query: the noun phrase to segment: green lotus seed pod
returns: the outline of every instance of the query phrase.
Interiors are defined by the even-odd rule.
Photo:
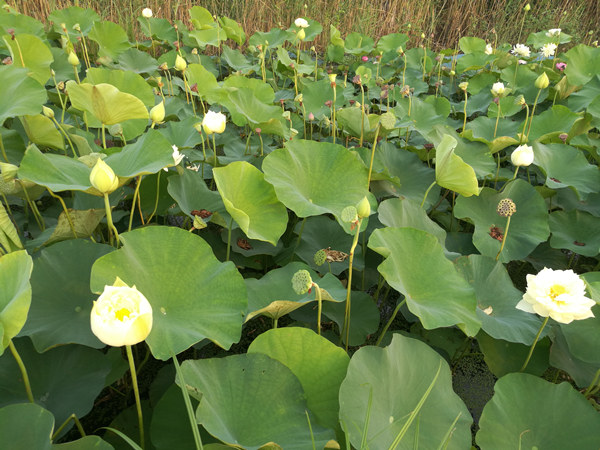
[[[327,255],[324,249],[320,249],[322,250],[317,251],[314,256],[314,261],[317,266],[320,266],[326,262],[327,256]]]
[[[369,216],[371,212],[370,204],[368,199],[366,196],[356,205],[357,214],[359,218],[365,218]]]
[[[296,272],[292,278],[292,286],[294,291],[299,295],[306,294],[312,286],[312,280],[310,274],[307,270],[300,270]]]
[[[341,217],[341,221],[349,223],[354,222],[358,220],[358,215],[356,207],[352,206],[348,206],[342,210]]]

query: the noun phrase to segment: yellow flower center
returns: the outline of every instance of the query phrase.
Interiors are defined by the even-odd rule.
[[[129,318],[131,312],[129,309],[125,308],[118,309],[120,310],[115,311],[115,318],[120,321],[122,321]]]
[[[567,292],[567,289],[562,285],[556,284],[552,286],[551,286],[549,294],[553,301],[559,303],[564,303],[564,302],[557,300],[557,297]]]

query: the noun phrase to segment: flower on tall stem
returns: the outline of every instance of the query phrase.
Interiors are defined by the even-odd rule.
[[[555,54],[557,48],[557,44],[553,43],[548,43],[541,47],[540,51],[545,58],[549,58]]]
[[[144,8],[142,11],[142,16],[147,19],[152,17],[153,15],[153,13],[151,9],[149,8]]]
[[[527,46],[523,44],[516,44],[511,51],[512,54],[519,56],[528,58],[529,56],[530,58],[530,48]]]

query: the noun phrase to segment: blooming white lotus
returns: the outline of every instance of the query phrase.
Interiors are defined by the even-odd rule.
[[[550,29],[546,32],[546,36],[551,37],[557,36],[560,35],[561,31],[561,28],[556,28],[554,29]]]
[[[530,48],[527,46],[523,44],[516,44],[511,51],[514,54],[523,57],[530,57]]]
[[[302,18],[297,18],[294,22],[295,26],[299,28],[307,28],[309,25],[306,19]]]
[[[493,48],[491,44],[487,44],[485,48],[485,54],[489,55],[493,54]]]
[[[504,94],[505,90],[505,85],[501,82],[498,82],[494,83],[491,89],[491,92],[494,97],[500,97]]]
[[[142,293],[137,290],[135,286],[130,287],[117,277],[114,286],[105,286],[104,291],[94,303],[91,313],[90,320],[92,332],[104,343],[108,345],[118,347],[126,345],[133,345],[145,340],[151,331],[153,322],[151,305]]]
[[[514,166],[528,166],[532,163],[534,159],[534,155],[533,148],[527,145],[520,145],[515,149],[511,155],[511,161]]]
[[[545,58],[548,58],[554,55],[557,47],[558,46],[554,43],[546,43],[540,50],[542,54]]]
[[[517,304],[515,308],[531,313],[536,313],[543,317],[550,317],[558,322],[567,324],[573,321],[594,317],[591,308],[596,305],[595,301],[585,296],[585,285],[582,279],[571,270],[554,270],[545,268],[536,275],[527,274],[527,289],[521,301]]]
[[[214,133],[219,134],[224,132],[226,124],[226,116],[219,112],[208,111],[205,116],[202,122],[202,127],[206,134],[210,135]]]
[[[151,18],[153,15],[153,13],[151,9],[149,8],[144,8],[142,11],[142,16],[146,18]]]
[[[172,146],[173,151],[172,155],[174,162],[175,165],[178,165],[183,159],[185,155],[179,152],[179,150],[177,146],[175,145]]]

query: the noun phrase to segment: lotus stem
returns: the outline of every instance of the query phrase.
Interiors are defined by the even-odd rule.
[[[333,142],[335,145],[336,137],[336,86],[335,81],[331,83],[333,89],[333,93],[332,114],[332,126]]]
[[[63,423],[53,434],[51,438],[51,440],[55,440],[57,437],[70,421],[73,420],[82,438],[86,436],[86,434],[81,423],[75,414],[73,412]]]
[[[344,324],[341,337],[345,335],[345,350],[348,351],[349,341],[350,326],[351,304],[351,290],[352,280],[353,264],[354,254],[358,241],[358,237],[360,233],[360,229],[363,219],[360,217],[356,224],[356,231],[350,251],[349,256],[349,272],[348,276],[347,289],[346,302]]]
[[[68,135],[60,123],[53,117],[52,116],[52,120],[65,137],[69,144],[72,150],[74,157],[79,157],[79,156],[73,143]]]
[[[505,245],[509,229],[510,219],[511,221],[511,217],[510,215],[507,217],[507,221],[504,233],[502,239],[500,250],[496,256],[495,260],[498,261],[501,254]]]
[[[436,183],[435,179],[434,181],[427,189],[425,193],[422,201],[420,207],[422,208],[424,205],[427,197],[430,191],[434,186]]]
[[[389,319],[376,342],[375,346],[379,346],[383,338],[391,325],[400,309],[406,302],[406,297],[405,299],[398,303],[390,318]]]
[[[156,195],[155,200],[154,208],[151,214],[147,220],[146,219],[146,223],[149,223],[150,221],[154,216],[157,210],[159,200],[160,182],[161,171],[159,171],[157,177]]]
[[[526,138],[528,139],[529,134],[531,129],[532,123],[534,116],[535,110],[537,103],[537,102],[542,91],[542,89],[539,89],[537,94],[533,105],[532,110],[530,117],[528,129]]]
[[[105,126],[106,125],[102,124],[101,131],[102,137],[102,141],[104,150],[108,149],[107,148],[106,144],[105,131]]]
[[[45,223],[34,201],[31,200],[28,193],[25,185],[20,179],[16,179],[22,187],[24,195],[26,199],[27,203],[31,209],[35,219],[41,231],[45,231]]]
[[[467,108],[468,94],[466,88],[464,91],[465,97],[465,101],[463,110],[464,114],[464,118],[463,122],[462,133],[460,134],[464,134],[466,126],[467,116]]]
[[[52,192],[48,187],[47,190],[52,197],[56,198],[60,202],[68,222],[74,237],[76,240],[78,237],[74,227],[74,224],[64,201],[61,197]]]
[[[34,400],[28,375],[26,368],[11,338],[9,341],[9,347],[18,365],[22,375],[24,384],[28,399],[32,403],[34,403]]]
[[[316,293],[316,298],[318,305],[317,329],[318,335],[321,335],[321,327],[322,305],[322,298],[321,291],[318,285],[319,284],[317,284],[313,282],[312,285],[316,290],[315,295]]]
[[[364,131],[365,109],[364,102],[364,88],[361,81],[359,85],[361,90],[361,132],[359,144],[359,147],[363,147]]]
[[[8,164],[9,162],[9,161],[4,145],[2,136],[0,133],[0,149],[3,157]]]
[[[493,134],[494,139],[496,138],[498,125],[500,116],[501,115],[501,111],[500,98],[498,98],[498,102],[497,107],[498,105],[497,112],[497,117],[494,130],[494,136]]]
[[[145,447],[145,442],[143,420],[142,411],[136,372],[134,359],[130,345],[126,345],[126,351],[132,380],[132,384],[134,392],[135,399],[138,418],[138,422],[140,439],[140,445],[143,450]]]
[[[527,126],[529,118],[529,108],[527,104],[525,104],[526,110],[526,118],[524,122],[523,127],[519,141],[519,145],[522,145],[524,142],[525,134],[525,130]]]
[[[139,191],[141,183],[142,176],[140,174],[137,178],[137,181],[132,202],[132,207],[130,215],[128,227],[128,231],[131,231],[133,218],[136,204],[139,197]],[[143,216],[142,218],[142,224],[143,222]]]
[[[173,356],[174,365],[176,370],[176,374],[179,380],[180,387],[184,400],[188,417],[191,425],[195,443],[196,450],[203,450],[203,447],[200,434],[196,420],[195,415],[188,392],[186,387],[187,385],[184,379],[182,371],[179,363],[176,356]]]
[[[119,243],[119,235],[117,230],[113,223],[112,216],[111,208],[108,194],[106,192],[104,195],[104,199],[107,222],[109,230],[109,240],[111,245],[114,245],[113,238],[113,232],[116,239],[116,247]]]
[[[381,124],[379,123],[376,128],[374,140],[373,142],[369,168],[367,186],[367,190],[369,190],[371,178],[375,152],[378,139],[379,132],[381,127]]]
[[[530,360],[536,345],[542,332],[549,320],[549,316],[547,317],[546,317],[541,326],[531,346],[530,350],[524,363],[520,369],[519,372],[523,372],[526,368]]]

